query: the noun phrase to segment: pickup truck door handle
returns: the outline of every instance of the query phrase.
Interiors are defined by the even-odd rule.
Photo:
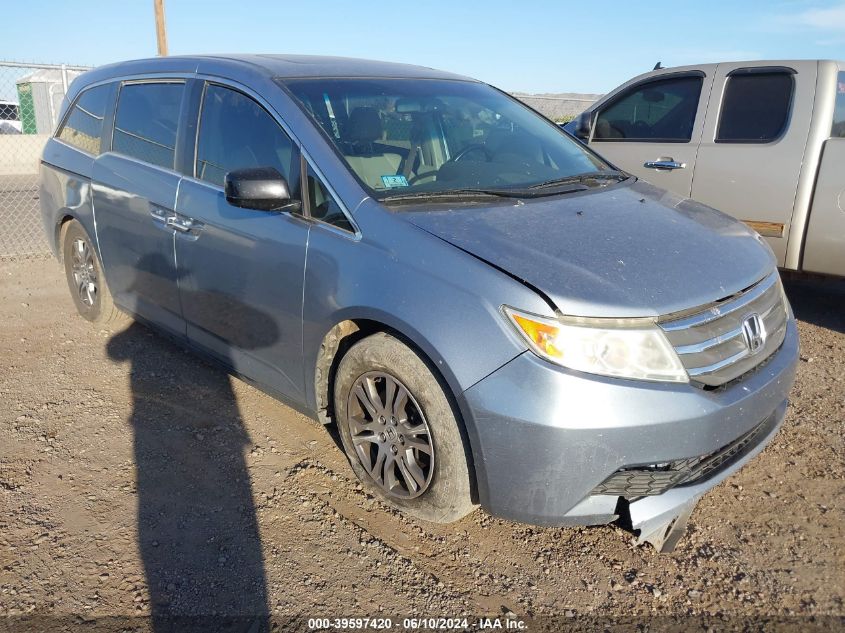
[[[678,162],[671,158],[660,158],[654,161],[648,161],[643,164],[645,168],[660,170],[669,170],[682,169],[686,167],[686,163]]]

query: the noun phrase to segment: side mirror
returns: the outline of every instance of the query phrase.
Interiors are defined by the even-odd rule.
[[[568,124],[565,129],[576,138],[585,143],[589,141],[591,130],[591,123],[592,113],[589,111],[584,111]]]
[[[292,199],[288,184],[285,178],[274,167],[260,167],[234,170],[227,173],[224,178],[224,187],[226,199],[231,205],[243,208],[266,211],[297,211],[301,205],[300,201]]]

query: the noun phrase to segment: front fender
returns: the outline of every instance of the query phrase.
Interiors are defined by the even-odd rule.
[[[503,303],[541,314],[552,314],[549,306],[534,292],[516,280],[403,220],[400,214],[387,211],[371,200],[357,210],[356,217],[364,236],[358,241],[318,225],[313,226],[309,239],[303,307],[303,352],[307,405],[316,409],[314,374],[323,339],[334,326],[343,321],[364,319],[382,324],[404,336],[428,357],[456,396],[524,351],[526,347],[502,316],[500,308]]]

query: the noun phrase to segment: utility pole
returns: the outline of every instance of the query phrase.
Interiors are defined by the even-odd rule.
[[[159,56],[168,56],[166,29],[164,5],[164,0],[153,0],[155,13],[156,29],[158,53]]]

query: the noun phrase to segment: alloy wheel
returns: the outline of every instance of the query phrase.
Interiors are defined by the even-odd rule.
[[[95,268],[93,251],[85,239],[77,238],[72,242],[71,257],[71,269],[80,302],[89,307],[93,307],[96,302],[98,289],[96,268]]]
[[[347,405],[349,429],[354,448],[361,464],[376,484],[389,496],[408,499],[418,497],[428,489],[431,483],[434,467],[434,450],[430,429],[418,404],[405,386],[394,377],[382,372],[368,372],[357,378],[349,393]]]

